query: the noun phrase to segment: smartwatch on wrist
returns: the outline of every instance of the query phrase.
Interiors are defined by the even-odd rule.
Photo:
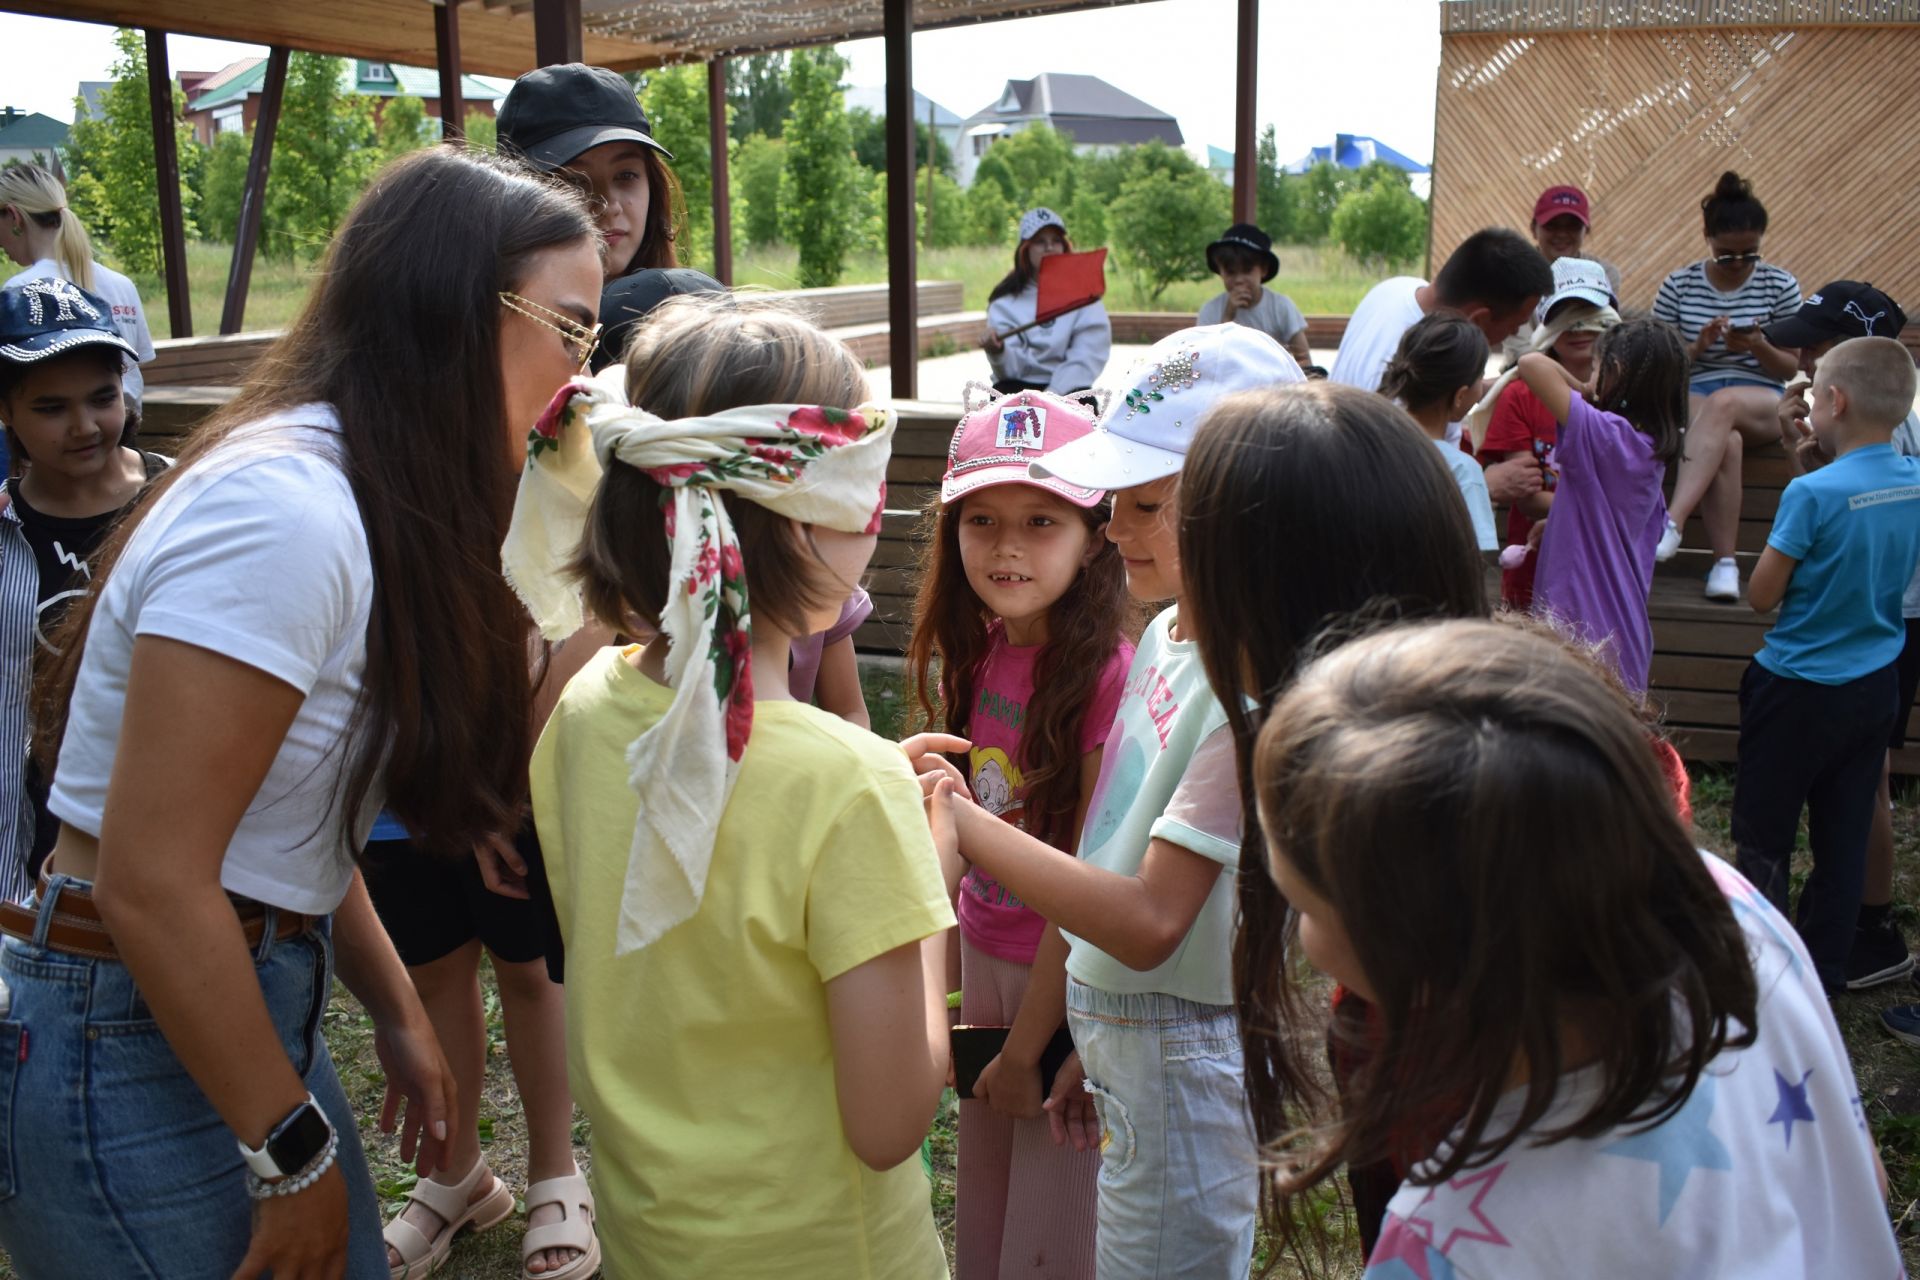
[[[243,1142],[238,1144],[244,1160],[254,1175],[263,1179],[277,1179],[297,1174],[321,1154],[333,1136],[333,1128],[314,1096],[310,1095],[274,1128],[260,1148],[252,1148]]]

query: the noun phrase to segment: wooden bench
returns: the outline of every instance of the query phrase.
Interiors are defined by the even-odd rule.
[[[1113,341],[1118,344],[1151,344],[1195,323],[1196,317],[1189,313],[1151,312],[1109,312]],[[1336,349],[1344,334],[1349,317],[1345,316],[1306,315],[1308,344],[1314,350]]]
[[[183,386],[236,386],[243,382],[257,360],[281,336],[280,331],[262,331],[231,335],[161,340],[154,343],[156,357],[140,367],[147,388]]]
[[[836,330],[876,324],[884,326],[888,319],[889,288],[883,283],[771,292],[760,294],[792,303],[823,329]],[[943,316],[964,311],[964,285],[958,281],[921,280],[917,284],[917,310],[921,317]]]

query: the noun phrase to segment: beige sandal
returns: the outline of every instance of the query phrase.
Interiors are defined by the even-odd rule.
[[[456,1236],[463,1230],[484,1231],[506,1219],[515,1209],[515,1200],[509,1188],[493,1175],[482,1158],[458,1184],[446,1184],[422,1177],[408,1193],[407,1200],[419,1202],[444,1222],[432,1239],[398,1215],[383,1228],[384,1241],[403,1259],[398,1265],[390,1265],[390,1280],[417,1280],[430,1275],[446,1261]],[[483,1179],[491,1182],[491,1192],[473,1201],[473,1192]]]
[[[566,1216],[562,1222],[528,1228],[522,1244],[522,1280],[586,1280],[600,1270],[601,1250],[594,1231],[595,1203],[586,1179],[576,1168],[573,1175],[539,1181],[526,1187],[525,1200],[529,1214],[537,1207],[549,1204],[559,1204]],[[554,1249],[577,1250],[581,1254],[573,1263],[559,1269],[536,1273],[526,1270],[526,1261],[537,1253]]]

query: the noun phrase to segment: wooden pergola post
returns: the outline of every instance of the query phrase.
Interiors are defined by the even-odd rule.
[[[533,0],[536,61],[542,66],[583,61],[583,32],[580,0]]]
[[[241,332],[262,220],[266,185],[289,66],[289,48],[275,45],[270,50],[260,110],[255,126],[219,333],[228,334]]]
[[[1238,223],[1254,224],[1257,217],[1257,190],[1255,125],[1256,103],[1258,0],[1238,0],[1236,67],[1237,71],[1233,200],[1233,218]]]
[[[883,0],[888,218],[889,338],[892,396],[897,399],[917,399],[917,369],[918,353],[915,191],[916,161],[916,126],[913,104],[911,41],[913,20],[912,0]]]
[[[464,139],[464,103],[462,93],[462,68],[457,7],[459,0],[441,0],[434,13],[442,140],[446,142],[457,142]]]
[[[731,288],[733,280],[732,239],[726,81],[726,58],[714,58],[708,62],[708,80],[714,256],[714,278]]]
[[[145,36],[151,115],[156,165],[156,178],[171,337],[189,337],[193,334],[187,268],[172,85],[164,30],[146,29]]]

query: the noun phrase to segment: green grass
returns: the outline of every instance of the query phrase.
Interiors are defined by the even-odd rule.
[[[1362,266],[1330,246],[1281,246],[1282,271],[1271,286],[1290,297],[1306,314],[1348,314],[1372,285],[1392,273]],[[250,331],[279,329],[288,326],[304,301],[316,268],[314,264],[259,258],[252,269],[244,327]],[[1009,250],[997,248],[964,247],[921,251],[917,271],[922,280],[961,281],[967,310],[985,310],[989,292],[1011,267]],[[232,246],[196,240],[188,245],[188,281],[195,336],[217,334],[231,264]],[[1175,283],[1156,302],[1131,275],[1110,264],[1106,305],[1111,311],[1158,311],[1192,313],[1220,291],[1215,278]],[[797,250],[776,245],[746,250],[735,258],[736,283],[786,290],[798,287]],[[172,336],[163,278],[139,275],[132,277],[145,303],[150,330],[156,340]],[[860,253],[848,258],[842,284],[873,284],[887,281],[885,253]]]

